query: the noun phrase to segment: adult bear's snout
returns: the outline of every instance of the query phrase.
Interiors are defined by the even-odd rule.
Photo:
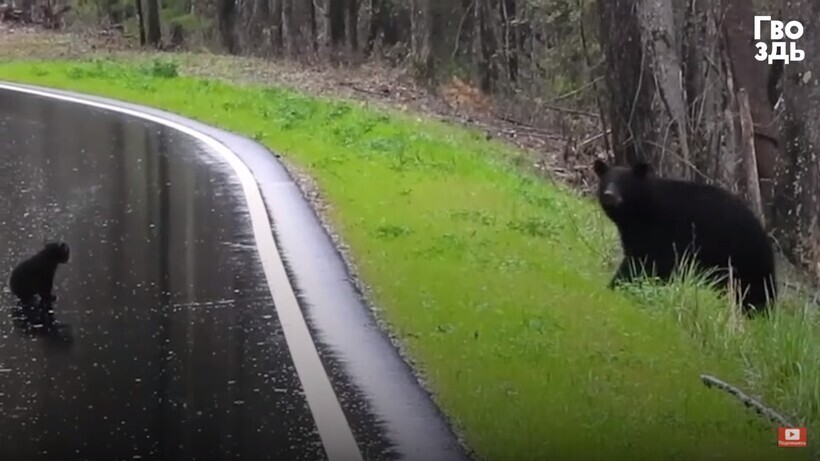
[[[602,205],[611,207],[616,206],[620,204],[621,200],[620,196],[611,190],[606,190],[608,191],[604,191],[601,197],[601,201]]]

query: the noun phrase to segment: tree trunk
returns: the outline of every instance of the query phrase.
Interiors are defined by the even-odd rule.
[[[237,32],[240,32],[244,39],[245,44],[239,46],[240,50],[244,50],[248,49],[254,53],[263,55],[268,54],[270,45],[270,33],[272,21],[270,0],[245,0],[244,4],[253,11],[248,20],[247,27],[240,28]]]
[[[411,49],[413,64],[417,77],[429,83],[433,80],[435,72],[432,42],[433,38],[432,9],[432,2],[437,0],[411,0]]]
[[[517,24],[515,24],[517,11],[516,6],[516,0],[501,0],[499,4],[501,8],[501,15],[503,22],[503,39],[507,70],[507,76],[511,82],[516,82],[518,74],[518,48],[519,36]]]
[[[345,0],[329,0],[328,5],[328,18],[329,42],[331,50],[335,55],[339,44],[344,42],[345,38]]]
[[[32,22],[33,18],[33,14],[34,0],[22,0],[20,4],[21,15],[21,19],[24,23],[28,23]]]
[[[161,48],[161,33],[158,0],[146,0],[147,5],[147,42],[152,46],[156,48]]]
[[[312,57],[316,46],[315,40],[316,36],[314,32],[315,24],[315,14],[312,1],[298,0],[283,0],[283,22],[286,30],[284,35],[286,39],[286,48],[290,56],[295,59],[303,59]]]
[[[637,16],[638,2],[634,0],[598,0],[601,44],[606,60],[607,70],[605,79],[610,97],[610,118],[612,126],[612,146],[615,163],[622,164],[630,164],[638,160],[650,160],[655,158],[655,143],[658,137],[656,126],[652,122],[655,116],[651,108],[655,91],[655,83],[649,74],[642,45],[640,24]]]
[[[282,13],[283,35],[286,50],[289,55],[293,56],[295,53],[294,49],[295,45],[294,29],[295,29],[293,10],[293,0],[282,0]]]
[[[264,24],[270,23],[272,19],[271,3],[269,2],[272,0],[256,0],[255,4],[256,10],[256,15],[258,20]]]
[[[394,3],[389,0],[370,0],[370,23],[368,27],[367,39],[363,50],[365,55],[370,55],[375,44],[380,40],[382,45],[389,47],[401,42],[412,41],[412,19],[413,4],[409,2],[400,4]]]
[[[138,22],[138,26],[139,42],[140,46],[145,46],[146,42],[146,36],[144,16],[143,8],[142,4],[142,0],[135,0],[135,6],[137,17]]]
[[[364,55],[369,57],[372,52],[377,40],[379,37],[379,32],[384,29],[383,20],[384,22],[383,12],[386,7],[384,4],[384,0],[370,0],[370,23],[367,27],[367,37],[364,42]]]
[[[700,44],[691,37],[684,48],[682,31],[684,20],[697,21],[705,18],[692,13],[692,9],[676,9],[677,4],[670,0],[599,0],[600,32],[607,65],[606,80],[611,99],[612,147],[616,163],[629,164],[642,160],[652,163],[660,175],[694,180],[699,174],[696,167],[697,159],[693,152],[690,133],[698,130],[698,125],[719,123],[722,114],[712,114],[712,120],[703,120],[700,115],[690,120],[690,107],[699,101],[701,94],[688,94],[683,90],[686,84],[692,89],[705,89],[702,79],[702,63],[683,54],[684,50],[703,56]],[[688,29],[703,38],[703,24],[697,22]],[[712,150],[708,155],[719,155],[719,150]],[[683,62],[689,63],[690,68],[686,69]],[[720,89],[726,84],[719,81]]]
[[[270,29],[270,46],[274,55],[278,55],[282,53],[284,45],[283,36],[283,4],[285,0],[273,0],[272,11],[272,21]]]
[[[820,212],[820,168],[818,156],[820,145],[820,100],[820,30],[804,22],[804,35],[797,41],[798,45],[805,53],[804,61],[793,61],[785,66],[783,95],[784,111],[780,136],[783,141],[783,157],[776,169],[774,220],[774,233],[781,247],[792,262],[809,271],[818,279],[820,275],[820,233],[818,229],[818,216]],[[792,0],[786,3],[784,18],[820,18],[820,0]]]
[[[370,17],[367,35],[365,42],[363,51],[365,56],[370,56],[376,41],[384,28],[384,24],[386,21],[385,14],[387,9],[387,5],[385,5],[385,0],[370,0]]]
[[[308,11],[308,19],[310,27],[307,33],[311,44],[313,53],[317,53],[319,51],[318,30],[316,5],[316,1],[311,1],[307,3]]]
[[[737,158],[735,145],[737,138],[736,108],[727,85],[732,75],[728,58],[725,52],[723,29],[719,26],[722,13],[721,1],[710,2],[696,2],[684,14],[685,27],[684,32],[685,39],[683,43],[684,83],[689,108],[688,115],[690,127],[690,146],[695,173],[693,180],[703,183],[713,180],[730,190],[735,183]]]
[[[476,0],[475,11],[475,20],[474,24],[476,28],[475,38],[476,42],[476,48],[475,52],[477,60],[476,64],[476,68],[478,75],[479,86],[483,92],[490,93],[494,92],[495,84],[498,78],[498,72],[495,60],[495,55],[498,47],[493,29],[493,19],[492,14],[493,10],[490,0]]]
[[[724,24],[736,90],[745,89],[748,95],[752,118],[755,125],[754,149],[756,153],[757,169],[759,176],[760,191],[765,217],[769,220],[773,211],[774,177],[776,164],[779,154],[777,139],[777,131],[774,125],[774,113],[767,92],[767,80],[769,72],[768,62],[755,60],[756,48],[750,45],[754,40],[754,5],[747,0],[727,0]]]
[[[452,57],[456,59],[460,58],[469,62],[472,60],[473,55],[475,11],[477,0],[461,0],[459,15],[460,21],[456,33],[454,48],[456,47]]]
[[[322,0],[319,4],[324,6],[323,13],[321,20],[321,32],[318,33],[323,58],[335,61],[338,54],[338,47],[339,43],[344,42],[345,30],[344,0]]]
[[[358,32],[358,26],[359,4],[358,0],[347,0],[347,36],[349,49],[352,53],[356,53],[359,47]]]
[[[639,21],[644,51],[645,65],[645,77],[654,80],[658,97],[653,98],[651,107],[655,115],[653,126],[656,148],[650,158],[661,173],[691,180],[694,175],[688,139],[687,106],[680,79],[682,73],[680,35],[677,33],[675,11],[671,0],[645,0],[639,3]]]
[[[221,43],[225,50],[230,54],[237,54],[236,38],[234,35],[234,28],[236,20],[236,5],[235,0],[218,0],[218,21]]]

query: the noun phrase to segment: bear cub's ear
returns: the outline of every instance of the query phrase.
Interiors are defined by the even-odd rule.
[[[652,171],[651,167],[647,162],[643,161],[639,161],[633,165],[632,170],[634,175],[642,178],[648,176]]]
[[[604,161],[600,159],[596,159],[593,165],[593,169],[595,173],[599,178],[605,175],[609,168],[609,166]]]

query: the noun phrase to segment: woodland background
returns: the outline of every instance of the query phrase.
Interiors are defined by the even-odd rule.
[[[593,156],[605,156],[621,164],[644,158],[662,175],[718,184],[741,194],[756,211],[789,262],[820,278],[820,166],[816,155],[820,140],[820,88],[820,11],[820,0],[769,1],[727,0],[427,0],[16,0],[0,5],[0,22],[52,29],[80,30],[136,46],[253,56],[311,67],[330,67],[351,73],[363,68],[392,69],[431,95],[459,120],[487,128],[488,136],[501,135],[534,152],[534,163],[543,173],[587,188],[590,182],[589,164]],[[778,67],[754,60],[754,15],[769,15],[784,22],[798,18],[806,29],[797,46],[805,51],[805,60]],[[406,87],[386,80],[383,85],[351,86],[354,91],[385,96]]]

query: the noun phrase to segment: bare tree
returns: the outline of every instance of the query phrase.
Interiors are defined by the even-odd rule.
[[[31,22],[33,19],[34,0],[21,0],[20,5],[21,14],[21,18],[23,22]]]
[[[350,51],[354,53],[358,51],[359,45],[358,32],[359,0],[347,0],[347,20],[346,25],[348,44]]]
[[[748,45],[752,39],[753,13],[745,0],[716,0],[712,2],[697,2],[686,8],[672,0],[626,0],[598,1],[601,19],[601,39],[607,62],[606,78],[611,102],[610,111],[613,134],[613,150],[617,163],[629,163],[642,159],[652,162],[661,174],[699,181],[716,182],[729,189],[748,184],[737,146],[743,140],[736,92],[746,90],[758,136],[754,145],[757,157],[755,170],[760,173],[763,182],[771,177],[773,159],[777,157],[776,144],[772,144],[773,135],[765,133],[765,125],[773,121],[766,94],[766,73],[754,59],[754,49]]]
[[[282,14],[283,36],[284,47],[291,56],[297,54],[296,48],[298,41],[298,27],[295,20],[293,9],[293,0],[282,0]]]
[[[282,14],[284,30],[283,36],[286,50],[292,58],[301,59],[308,58],[312,56],[316,49],[316,13],[313,1],[295,0],[282,0]]]
[[[146,0],[147,12],[147,42],[151,45],[157,48],[161,48],[161,33],[158,0]]]
[[[283,3],[287,0],[273,0],[272,13],[272,19],[270,27],[270,45],[274,54],[280,54],[282,51],[284,46],[283,27]]]
[[[755,125],[754,148],[756,155],[756,167],[759,177],[760,193],[764,209],[764,216],[771,218],[773,200],[775,165],[779,156],[776,127],[774,125],[774,113],[768,99],[767,89],[768,63],[755,60],[756,49],[750,45],[754,38],[754,5],[747,0],[726,0],[725,18],[723,22],[726,32],[727,49],[729,53],[735,86],[738,91],[742,89],[748,93],[750,111]]]
[[[655,160],[659,133],[665,131],[657,124],[666,117],[657,119],[652,109],[655,90],[655,80],[651,77],[642,44],[642,36],[638,13],[638,2],[634,0],[599,0],[600,28],[601,45],[607,62],[606,82],[610,99],[610,118],[612,125],[612,148],[616,163],[631,163],[639,159]]]
[[[820,145],[820,126],[816,123],[820,118],[820,33],[815,26],[807,25],[800,40],[801,47],[805,53],[804,61],[793,61],[785,66],[783,95],[784,111],[780,136],[784,140],[782,161],[777,169],[774,215],[775,233],[779,243],[792,262],[810,271],[817,277],[820,273],[820,233],[818,219],[820,212],[820,166],[818,156]],[[795,18],[817,18],[820,13],[820,0],[792,0],[786,3],[784,16]]]
[[[395,0],[369,0],[369,24],[363,51],[365,55],[370,55],[377,41],[381,39],[383,45],[389,47],[404,41],[410,42],[410,30],[412,26],[411,14],[412,8],[412,2],[399,2]]]
[[[432,5],[435,0],[411,0],[411,50],[414,67],[418,77],[429,82],[434,78],[435,70],[433,50],[433,24]]]
[[[374,47],[379,35],[383,30],[387,21],[386,15],[389,14],[389,9],[384,0],[370,0],[370,20],[363,50],[365,55],[369,56]]]
[[[684,21],[682,46],[683,50],[684,87],[687,94],[689,126],[689,143],[695,174],[692,179],[698,182],[708,182],[712,180],[731,189],[736,175],[738,155],[735,155],[739,126],[735,113],[737,108],[729,87],[733,73],[728,61],[729,55],[724,44],[723,1],[695,2],[683,14]]]
[[[484,92],[491,93],[494,89],[495,83],[498,78],[498,71],[495,56],[498,47],[497,38],[494,32],[494,21],[492,4],[492,0],[476,0],[474,17],[475,16],[474,24],[476,28],[475,39],[475,45],[476,71],[478,75],[479,86]]]
[[[236,13],[236,4],[235,0],[218,0],[217,5],[217,18],[221,41],[222,45],[227,52],[234,55],[238,52],[235,34]]]
[[[272,16],[272,9],[271,0],[248,0],[239,3],[245,7],[240,9],[241,16],[245,19],[244,27],[240,27],[244,33],[237,34],[241,39],[242,44],[239,47],[242,51],[256,54],[269,54],[271,45],[271,30],[274,26],[274,19]]]
[[[516,0],[501,0],[499,4],[501,11],[503,34],[503,46],[507,69],[508,77],[511,82],[516,82],[518,74],[518,55],[519,35],[517,23],[517,7]]]
[[[344,43],[345,37],[345,0],[328,0],[328,10],[326,18],[328,22],[327,26],[328,36],[328,43],[333,54],[337,53],[339,44]]]
[[[144,46],[146,43],[146,37],[144,16],[142,0],[135,0],[135,7],[137,16],[138,24],[138,28],[139,42],[140,46]]]

